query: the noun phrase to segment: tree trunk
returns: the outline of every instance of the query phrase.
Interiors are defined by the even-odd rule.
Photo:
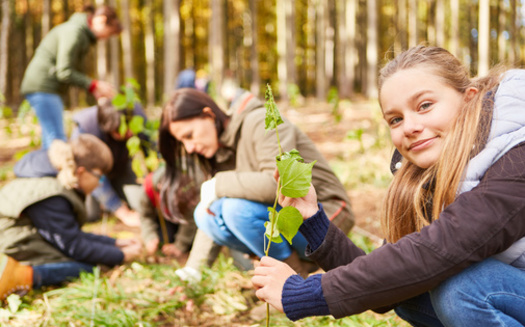
[[[42,33],[41,31],[42,38],[48,33],[51,28],[51,17],[52,13],[51,6],[51,0],[43,0],[42,3],[42,18],[41,22],[42,26]]]
[[[460,56],[459,49],[459,0],[451,0],[450,3],[451,12],[450,19],[450,32],[451,30],[449,51],[458,58]]]
[[[436,31],[436,45],[439,47],[444,47],[445,45],[445,7],[444,9],[445,4],[443,0],[438,0],[436,3],[436,21],[435,25]]]
[[[413,47],[417,45],[418,43],[418,28],[417,23],[418,11],[417,0],[408,0],[409,2],[409,14],[408,21],[409,43],[409,47]]]
[[[358,0],[346,0],[345,17],[346,15],[346,23],[345,27],[347,40],[345,46],[344,59],[344,76],[341,95],[343,97],[351,97],[354,92],[355,69],[356,57],[357,59],[355,42],[356,34],[356,23]]]
[[[317,37],[316,44],[316,93],[317,99],[322,101],[326,99],[327,86],[326,86],[325,61],[325,51],[324,47],[325,43],[325,36],[327,24],[327,6],[325,0],[317,0],[317,8],[316,12],[317,16],[316,23],[316,33]]]
[[[170,93],[174,88],[177,75],[180,69],[180,58],[179,54],[180,40],[180,23],[179,0],[167,0],[163,2],[164,6],[163,10],[164,12],[164,93],[164,98],[167,99]]]
[[[367,73],[366,96],[369,98],[377,98],[377,77],[378,55],[378,39],[377,8],[377,0],[367,0],[367,44],[366,48],[367,52],[366,54],[367,60]]]
[[[334,67],[335,55],[334,51],[335,45],[335,26],[331,23],[333,23],[332,14],[333,2],[327,1],[325,9],[325,24],[326,28],[325,37],[325,43],[324,47],[325,55],[325,64],[326,86],[325,90],[329,89],[334,78]]]
[[[506,41],[504,36],[504,32],[506,29],[506,7],[504,2],[499,2],[498,5],[498,35],[497,39],[498,43],[498,61],[502,63],[505,59],[506,47]]]
[[[10,0],[2,0],[1,7],[2,5],[2,16],[0,36],[0,94],[2,98],[0,98],[1,102],[4,103],[7,90],[8,59],[9,53],[9,35],[11,24],[11,18],[10,20],[11,13]]]
[[[489,58],[490,24],[490,0],[480,0],[479,2],[478,35],[478,76],[484,76],[488,73],[489,67]]]
[[[289,0],[276,0],[276,6],[277,14],[276,12],[277,28],[277,46],[278,62],[277,66],[278,84],[279,95],[282,100],[288,100],[287,92],[288,76],[287,53],[288,48],[286,44],[287,40],[287,33],[288,35],[286,20],[287,15],[286,10],[286,2]]]
[[[131,43],[131,32],[130,13],[129,0],[120,0],[121,6],[121,14],[120,16],[123,28],[123,31],[120,38],[123,52],[123,58],[124,74],[126,79],[134,77],[133,70],[133,53]]]
[[[119,42],[118,37],[114,36],[109,40],[110,56],[110,71],[111,83],[118,89],[121,83],[120,74],[119,63],[120,53]],[[117,7],[116,0],[110,0],[109,5],[115,8]]]
[[[98,40],[96,44],[97,60],[96,59],[97,65],[97,78],[101,80],[107,80],[107,41],[105,40]],[[99,6],[104,5],[105,0],[97,0],[96,2],[96,6]]]
[[[147,0],[143,9],[144,16],[143,16],[145,28],[144,32],[145,36],[145,48],[146,70],[146,99],[147,107],[150,108],[155,105],[155,49],[153,19],[154,12],[153,9],[153,0]]]
[[[396,37],[397,42],[397,46],[395,49],[397,53],[406,49],[408,45],[407,38],[407,0],[399,0],[399,6],[398,13],[396,23],[396,29],[398,37]]]
[[[519,35],[517,25],[517,15],[516,13],[518,9],[516,0],[511,0],[510,3],[511,8],[510,9],[511,16],[510,23],[510,46],[509,57],[509,61],[511,65],[515,65],[519,59],[517,50],[518,48],[518,44],[517,40],[519,40]]]
[[[257,47],[258,43],[257,22],[257,0],[249,0],[250,9],[251,15],[251,54],[250,58],[251,78],[250,90],[254,95],[258,96],[260,92],[260,85],[261,83],[259,71],[259,64]]]
[[[222,78],[224,71],[224,51],[223,22],[223,0],[211,0],[211,15],[209,29],[209,56],[211,81],[216,92],[220,91],[222,84]]]

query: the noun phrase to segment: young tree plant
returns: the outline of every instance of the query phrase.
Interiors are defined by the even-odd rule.
[[[312,177],[312,168],[316,161],[309,163],[305,163],[298,150],[294,149],[284,152],[281,146],[279,136],[278,127],[283,121],[277,108],[270,85],[268,83],[266,91],[266,102],[265,131],[275,130],[278,145],[279,153],[276,158],[276,163],[279,174],[276,196],[273,207],[268,207],[269,215],[269,221],[265,223],[265,240],[268,239],[268,244],[265,245],[265,255],[269,255],[270,247],[272,243],[279,243],[283,242],[281,235],[291,244],[294,237],[297,233],[303,221],[303,217],[295,207],[284,207],[279,211],[277,211],[278,200],[281,194],[287,197],[298,198],[306,196],[309,190]],[[269,312],[269,306],[267,303],[267,326],[269,326],[270,317]]]

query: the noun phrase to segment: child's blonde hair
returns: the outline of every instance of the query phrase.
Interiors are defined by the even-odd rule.
[[[104,175],[109,172],[113,165],[113,156],[108,146],[95,136],[88,134],[81,134],[79,137],[67,143],[61,140],[54,140],[49,148],[48,153],[51,164],[58,170],[57,178],[63,186],[69,189],[75,187],[78,183],[78,179],[76,175],[76,171],[78,167],[83,167],[89,170],[100,169]]]
[[[390,242],[395,242],[405,235],[420,230],[434,219],[438,219],[440,212],[455,200],[457,189],[469,160],[484,147],[489,131],[493,104],[489,101],[483,103],[489,91],[494,90],[500,80],[500,69],[495,69],[486,77],[475,79],[471,79],[467,70],[460,61],[445,49],[437,47],[417,46],[402,53],[385,66],[380,73],[379,84],[379,94],[385,81],[398,71],[417,67],[427,69],[432,73],[441,78],[444,83],[463,94],[472,86],[479,91],[460,110],[457,118],[447,134],[439,160],[429,168],[423,169],[404,159],[401,167],[396,173],[387,193],[381,219],[386,238]]]

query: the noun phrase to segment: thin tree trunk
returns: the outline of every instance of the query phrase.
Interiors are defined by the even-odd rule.
[[[478,76],[484,76],[488,73],[489,67],[489,48],[490,26],[490,0],[479,0],[479,9],[478,32],[479,30],[478,39]]]
[[[325,100],[326,98],[327,87],[325,69],[325,51],[324,47],[325,43],[325,36],[327,24],[327,6],[325,0],[317,0],[317,8],[316,12],[317,16],[316,23],[316,33],[317,37],[316,44],[316,95],[318,100]]]
[[[145,33],[145,48],[146,70],[146,97],[147,107],[152,108],[155,104],[155,44],[154,40],[153,17],[153,0],[147,0],[143,9],[144,17]]]
[[[113,37],[109,40],[110,50],[110,67],[111,81],[113,85],[118,89],[121,83],[119,64],[120,53],[119,42],[118,37]],[[109,2],[110,6],[116,8],[117,6],[116,0],[110,0]]]
[[[354,69],[356,62],[356,51],[355,47],[356,29],[357,6],[358,4],[357,0],[346,0],[345,17],[345,35],[346,39],[344,55],[344,78],[341,87],[342,89],[340,93],[342,97],[346,97],[347,98],[352,96],[354,92],[353,86],[354,86],[355,73]]]
[[[51,0],[43,0],[42,3],[42,38],[48,33],[51,28],[51,17],[52,13],[51,8]]]
[[[506,7],[504,2],[499,2],[498,5],[498,38],[497,36],[498,44],[498,61],[502,63],[505,59],[506,47],[506,41],[504,36],[504,32],[506,29]]]
[[[457,57],[460,55],[459,50],[459,0],[451,0],[450,3],[451,12],[450,19],[450,29],[451,33],[450,38],[450,44],[449,49],[451,53]]]
[[[177,75],[180,69],[180,58],[179,53],[180,41],[180,23],[179,4],[179,0],[167,0],[163,2],[164,20],[164,96],[167,100],[168,95],[174,88]]]
[[[276,4],[277,30],[277,47],[278,61],[277,68],[278,82],[279,95],[282,100],[287,100],[288,98],[287,90],[288,78],[287,51],[287,35],[290,31],[287,31],[286,16],[287,16],[286,9],[286,0],[277,0]]]
[[[435,26],[436,30],[436,45],[440,47],[444,47],[445,43],[445,7],[444,9],[445,4],[443,0],[438,0],[436,3],[436,22]]]
[[[399,5],[398,16],[396,22],[396,30],[399,37],[395,39],[398,40],[398,48],[394,49],[397,51],[401,51],[406,50],[408,44],[407,39],[407,0],[400,0]]]
[[[260,78],[259,69],[259,64],[257,46],[258,42],[257,23],[257,0],[251,0],[249,1],[251,16],[251,57],[250,61],[251,75],[251,81],[250,88],[251,92],[257,96],[259,95],[261,82]]]
[[[223,25],[223,0],[211,0],[211,11],[209,39],[209,55],[211,79],[215,90],[217,92],[221,89],[222,83],[222,78],[224,70],[224,48]]]
[[[3,104],[4,103],[7,90],[7,82],[9,50],[9,33],[11,25],[11,11],[10,0],[2,0],[1,7],[2,5],[2,16],[0,36],[0,94],[2,97],[0,99]]]
[[[511,16],[510,23],[510,42],[509,61],[511,65],[515,65],[519,59],[517,50],[518,48],[518,44],[517,40],[519,39],[517,24],[517,17],[516,13],[518,8],[517,7],[517,0],[511,0],[510,3],[511,8],[510,9]]]
[[[98,79],[103,80],[107,80],[107,41],[105,40],[98,40],[96,44],[97,60],[97,75]],[[104,5],[105,0],[97,0],[95,5],[99,6]]]
[[[417,21],[418,13],[417,0],[408,0],[409,2],[408,33],[409,31],[409,47],[413,47],[417,45],[418,41],[418,30]]]
[[[377,78],[378,56],[378,33],[377,14],[377,0],[367,0],[367,48],[366,46],[367,53],[366,55],[367,59],[367,73],[366,96],[369,98],[373,98],[377,97]]]
[[[334,77],[334,67],[335,55],[334,51],[335,45],[335,29],[332,23],[333,23],[331,12],[333,2],[328,1],[326,4],[325,11],[326,22],[325,43],[324,47],[325,51],[325,73],[327,81],[326,82],[326,90],[328,90]]]
[[[296,39],[295,26],[295,1],[291,0],[285,0],[286,10],[286,28],[287,32],[286,37],[286,45],[287,49],[286,53],[287,77],[287,83],[288,85],[292,84],[297,85],[297,76],[295,64]]]
[[[121,16],[120,16],[123,28],[123,31],[120,38],[123,52],[123,58],[124,74],[126,79],[134,77],[133,70],[133,58],[131,42],[131,32],[130,13],[129,0],[120,0],[121,6]]]

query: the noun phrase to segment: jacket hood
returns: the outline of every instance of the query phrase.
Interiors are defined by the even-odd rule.
[[[232,102],[230,109],[232,116],[226,128],[220,136],[219,141],[223,146],[235,148],[237,139],[237,135],[242,125],[244,120],[249,113],[256,110],[265,110],[264,103],[253,95],[251,92],[245,91],[237,96]]]
[[[41,149],[29,153],[22,157],[15,165],[13,169],[16,177],[42,177],[51,176],[53,177],[57,175],[58,171],[51,163],[46,149]]]

